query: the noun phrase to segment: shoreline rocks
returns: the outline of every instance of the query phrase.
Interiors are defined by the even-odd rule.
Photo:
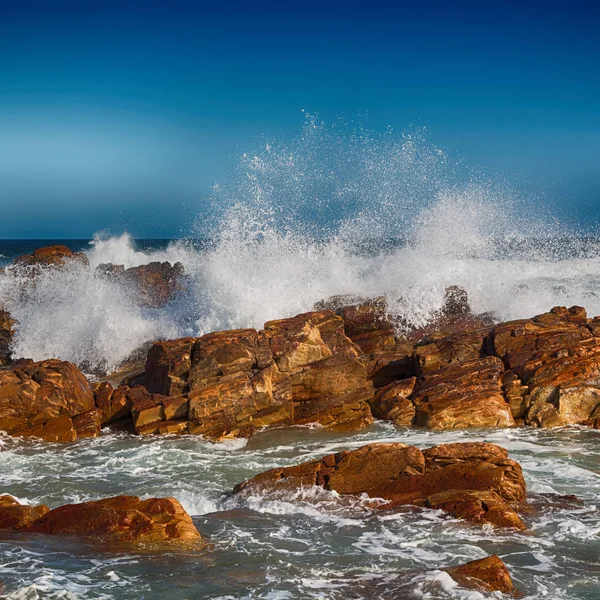
[[[123,547],[132,546],[137,548],[190,547],[204,548],[207,544],[195,527],[190,517],[177,500],[173,498],[153,498],[142,500],[136,496],[120,496],[76,504],[67,504],[51,510],[46,506],[33,507],[21,504],[9,496],[0,496],[0,529],[19,531],[23,533],[34,533],[72,535],[80,536]]]
[[[271,469],[235,486],[233,495],[259,489],[263,494],[314,486],[343,495],[356,495],[365,494],[372,499],[382,499],[387,502],[377,508],[388,509],[411,505],[441,510],[456,517],[480,524],[489,523],[496,526],[526,529],[525,525],[512,506],[527,499],[526,486],[520,465],[509,458],[506,450],[496,445],[482,442],[471,442],[440,445],[424,450],[398,443],[371,444],[352,451],[344,451],[295,466]]]
[[[18,361],[8,369],[0,369],[0,429],[16,437],[34,437],[53,442],[70,442],[83,437],[97,437],[100,433],[100,414],[95,405],[92,387],[86,378],[73,364],[53,359],[36,362],[30,361]]]

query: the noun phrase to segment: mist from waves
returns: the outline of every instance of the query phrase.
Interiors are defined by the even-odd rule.
[[[309,311],[316,302],[334,295],[385,296],[392,312],[410,324],[423,325],[442,306],[444,289],[451,284],[466,288],[474,312],[492,312],[497,319],[529,317],[558,305],[583,304],[591,314],[600,314],[600,242],[564,225],[539,208],[538,198],[523,199],[505,181],[477,173],[436,147],[422,129],[399,135],[391,130],[379,136],[347,124],[324,124],[308,116],[301,135],[290,142],[266,142],[258,152],[245,154],[228,180],[214,187],[187,240],[174,241],[162,250],[140,251],[127,233],[116,237],[97,236],[87,250],[91,269],[76,265],[62,271],[43,274],[24,294],[7,278],[0,277],[0,301],[19,322],[14,348],[16,355],[37,358],[58,357],[97,370],[113,370],[135,350],[150,340],[200,334],[219,329],[262,326],[265,321]],[[106,261],[131,267],[158,260],[184,263],[188,290],[162,309],[140,309],[130,292],[114,282],[94,277],[94,267]],[[197,238],[208,242],[198,247]]]

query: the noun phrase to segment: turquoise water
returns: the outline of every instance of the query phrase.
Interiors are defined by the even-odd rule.
[[[177,497],[192,516],[200,532],[214,544],[211,552],[150,555],[113,555],[88,541],[59,537],[5,533],[0,540],[0,577],[10,598],[219,599],[263,598],[267,599],[344,598],[474,599],[499,597],[460,589],[437,569],[497,553],[504,559],[525,599],[590,600],[600,598],[600,432],[582,429],[545,430],[525,429],[433,433],[421,430],[398,430],[386,423],[379,423],[355,435],[331,434],[318,429],[300,428],[263,432],[250,440],[211,444],[195,437],[142,438],[114,433],[64,446],[1,438],[0,457],[0,493],[8,492],[23,500],[52,506],[120,494]],[[429,510],[372,511],[358,499],[340,498],[331,493],[309,489],[278,497],[229,498],[227,494],[234,484],[275,465],[289,465],[368,442],[393,440],[424,447],[451,441],[484,440],[503,445],[522,466],[535,509],[524,514],[529,532],[509,532],[477,527]],[[542,494],[576,494],[582,503],[550,501]]]

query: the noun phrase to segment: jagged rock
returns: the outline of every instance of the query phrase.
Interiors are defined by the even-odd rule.
[[[372,498],[381,498],[388,501],[385,507],[392,508],[404,505],[414,505],[444,510],[453,515],[478,523],[490,523],[497,526],[525,529],[525,525],[509,504],[526,499],[526,487],[519,464],[509,459],[506,450],[492,444],[481,443],[453,444],[437,446],[423,452],[417,448],[393,443],[389,444],[373,444],[351,451],[346,451],[295,466],[272,469],[236,486],[233,493],[259,489],[264,493],[315,485],[340,494],[366,494]]]
[[[21,529],[27,533],[37,533],[75,535],[94,538],[106,542],[139,547],[186,546],[201,546],[205,544],[190,517],[175,498],[152,498],[144,501],[135,496],[119,496],[100,500],[78,504],[68,504],[49,511]]]
[[[29,526],[35,521],[51,510],[46,505],[33,506],[21,504],[11,496],[3,494],[0,498],[0,530],[19,530]]]
[[[408,426],[413,425],[416,413],[416,409],[412,401],[409,399],[413,391],[417,381],[415,376],[401,381],[392,383],[378,390],[375,395],[374,399],[370,403],[373,415],[376,418],[392,421],[395,425],[402,426]]]
[[[460,364],[486,356],[485,347],[486,340],[491,328],[480,328],[475,330],[457,332],[448,336],[441,337],[434,335],[427,337],[416,345],[413,354],[413,368],[416,375],[422,376],[446,366]]]
[[[99,434],[99,422],[96,414],[92,387],[81,372],[71,363],[52,359],[40,362],[24,361],[15,363],[8,369],[0,370],[0,429],[14,436],[27,436],[38,437],[46,441],[65,442],[74,441],[79,436],[86,437]]]
[[[249,435],[258,428],[268,426],[313,423],[336,429],[356,429],[371,423],[372,417],[368,403],[373,396],[373,386],[368,377],[368,371],[359,348],[344,334],[342,319],[329,311],[316,311],[291,318],[268,322],[262,331],[251,329],[217,332],[198,338],[188,338],[156,343],[149,352],[144,375],[136,379],[137,386],[145,389],[144,400],[131,407],[138,433],[185,432],[205,435],[210,438]]]
[[[33,271],[46,267],[62,267],[72,262],[76,262],[88,267],[89,263],[87,256],[81,252],[74,252],[67,247],[62,245],[55,245],[36,249],[32,254],[26,254],[15,259],[12,264],[15,268],[19,269],[25,267]]]
[[[502,358],[508,370],[504,377],[505,392],[515,418],[523,419],[525,424],[543,427],[551,427],[572,424],[593,424],[600,409],[600,338],[596,337],[598,320],[588,321],[585,309],[578,307],[555,307],[552,311],[527,320],[515,321],[497,325],[491,335],[494,352]]]
[[[495,357],[485,357],[443,367],[424,377],[417,385],[411,399],[416,408],[415,425],[436,429],[475,427],[510,427],[515,425],[510,408],[503,395],[502,380],[504,369],[502,361]]]
[[[0,366],[8,365],[11,361],[11,347],[15,330],[16,323],[15,321],[8,312],[0,307]]]
[[[492,555],[481,559],[477,560],[455,567],[444,569],[461,586],[483,592],[493,592],[497,591],[507,594],[515,593],[515,588],[508,570],[506,566],[500,558],[496,555]]]
[[[101,264],[96,268],[96,274],[101,277],[117,280],[126,287],[133,290],[140,305],[151,308],[160,308],[164,306],[179,292],[184,290],[184,266],[178,262],[172,265],[166,262],[153,262],[143,265],[126,269],[123,265]]]

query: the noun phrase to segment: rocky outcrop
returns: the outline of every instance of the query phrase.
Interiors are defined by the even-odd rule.
[[[144,501],[135,496],[121,496],[77,504],[68,504],[49,511],[47,506],[33,507],[21,505],[9,496],[2,496],[0,500],[0,529],[17,529],[25,533],[77,535],[120,546],[131,546],[148,548],[202,546],[206,544],[194,525],[190,517],[175,498],[151,498]]]
[[[11,347],[15,330],[16,323],[9,313],[9,312],[0,307],[0,366],[4,366],[9,364],[11,360]]]
[[[148,355],[144,374],[136,379],[128,391],[114,391],[136,396],[131,405],[131,412],[137,433],[196,433],[215,439],[227,436],[245,436],[262,427],[313,423],[340,430],[356,429],[371,423],[372,417],[368,402],[373,396],[373,386],[368,377],[368,370],[360,349],[344,334],[343,319],[329,311],[320,311],[266,323],[262,331],[251,329],[217,332],[198,338],[187,338],[155,343]]]
[[[506,566],[500,558],[496,555],[492,555],[482,559],[476,560],[459,566],[446,569],[445,570],[456,582],[463,587],[476,590],[482,592],[493,592],[497,591],[507,594],[511,594],[515,592],[515,588],[508,570]]]
[[[0,370],[0,429],[14,436],[38,437],[46,441],[61,442],[69,442],[82,437],[94,437],[100,434],[100,414],[95,407],[93,389],[83,374],[71,363],[51,359],[42,362],[24,361],[17,362],[9,369]]]
[[[164,306],[179,292],[184,291],[184,266],[178,262],[173,264],[166,262],[153,262],[143,265],[126,269],[123,265],[105,264],[98,265],[95,272],[99,276],[118,281],[127,289],[132,290],[138,303],[142,306],[152,308],[160,308]]]
[[[20,530],[29,526],[35,521],[40,518],[50,510],[46,505],[32,506],[20,503],[11,496],[3,494],[0,498],[0,530]]]
[[[585,310],[580,307],[557,307],[548,313],[536,316],[532,319],[504,323],[495,327],[491,335],[492,350],[504,361],[507,371],[503,380],[505,392],[515,418],[528,425],[550,427],[572,424],[593,424],[600,416],[600,337],[600,318],[588,320]]]
[[[36,249],[32,254],[26,254],[15,259],[12,264],[13,268],[21,269],[26,268],[33,272],[41,268],[50,267],[63,267],[72,262],[88,266],[89,262],[87,256],[81,252],[74,252],[67,247],[62,245],[55,245]]]
[[[489,356],[484,358],[467,361],[461,364],[453,364],[439,369],[422,378],[411,395],[411,399],[416,409],[414,425],[435,429],[447,429],[477,427],[511,427],[515,424],[510,408],[503,395],[502,382],[504,367],[500,359]]]
[[[442,510],[454,516],[480,524],[489,523],[501,527],[525,528],[524,524],[511,505],[526,499],[526,487],[519,464],[509,459],[506,450],[495,445],[477,442],[441,445],[425,450],[396,443],[388,444],[373,444],[351,451],[345,451],[295,466],[272,469],[236,486],[233,493],[259,489],[264,492],[286,491],[300,487],[316,486],[342,494],[365,494],[372,498],[380,498],[387,501],[384,508],[413,505]]]

